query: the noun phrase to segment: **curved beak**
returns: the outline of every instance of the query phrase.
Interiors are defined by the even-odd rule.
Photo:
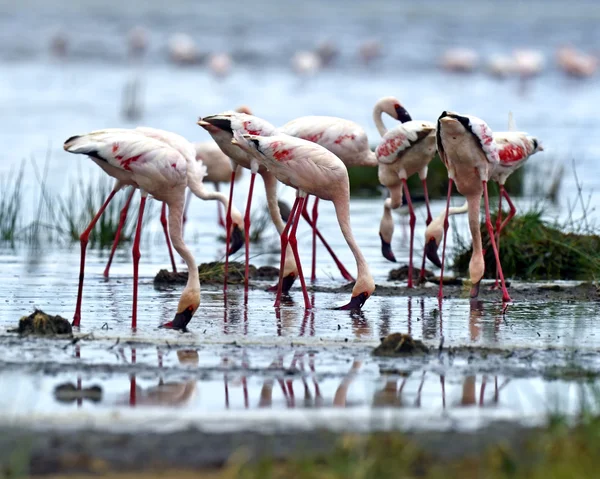
[[[472,287],[470,293],[470,297],[473,298],[477,298],[479,294],[480,286],[480,281],[472,285]]]
[[[159,328],[179,330],[187,332],[187,325],[191,320],[194,313],[190,309],[186,308],[183,312],[177,313],[172,321],[163,324],[159,326]]]
[[[412,119],[410,115],[405,108],[400,105],[398,105],[395,109],[398,120],[402,123],[410,121],[412,121]]]
[[[360,310],[368,298],[369,297],[367,293],[361,293],[352,297],[349,303],[343,306],[342,306],[335,309],[342,310]]]
[[[438,246],[434,238],[431,238],[425,246],[425,253],[427,257],[436,267],[441,268],[441,262],[437,250],[438,250]]]
[[[380,233],[381,245],[381,251],[383,256],[388,260],[392,262],[396,262],[396,259],[391,249],[391,244],[387,242],[383,239],[382,235]]]
[[[224,118],[220,118],[216,116],[210,116],[199,119],[197,123],[198,125],[204,127],[202,128],[208,129],[211,127],[215,127],[219,129],[227,132],[233,135],[231,124],[231,120]]]
[[[244,245],[245,239],[245,235],[243,231],[236,225],[234,225],[231,236],[230,251],[229,249],[228,255],[234,254]]]
[[[292,273],[290,273],[290,274],[284,277],[282,281],[282,292],[287,294],[290,290],[296,279],[296,274]],[[276,292],[278,288],[278,284],[276,284],[270,287],[269,287],[267,291],[274,292]]]

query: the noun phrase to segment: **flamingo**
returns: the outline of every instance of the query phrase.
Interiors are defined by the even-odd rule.
[[[134,26],[128,33],[128,40],[129,54],[131,58],[138,58],[142,56],[146,51],[149,43],[147,30],[141,26]]]
[[[591,77],[596,71],[598,67],[598,59],[592,55],[587,54],[569,46],[563,46],[558,49],[556,55],[557,64],[567,75],[579,78]]]
[[[388,131],[380,118],[375,117],[376,125],[381,135],[382,139],[375,152],[379,164],[378,175],[380,183],[387,187],[391,196],[385,200],[383,214],[380,224],[381,254],[390,261],[395,263],[396,259],[391,249],[391,244],[394,228],[392,210],[400,207],[402,202],[403,189],[406,196],[410,218],[410,250],[409,257],[408,288],[413,288],[413,261],[414,231],[416,219],[407,183],[408,176],[418,173],[424,189],[427,212],[426,224],[431,223],[431,216],[426,179],[428,170],[428,165],[436,154],[435,127],[434,123],[423,121],[413,121],[408,113],[403,108],[395,98],[390,97],[390,101],[395,101],[396,109],[402,108],[404,112],[399,118],[401,124]],[[419,275],[424,279],[424,267]]]
[[[449,182],[446,209],[440,280],[438,298],[443,299],[443,277],[450,197],[454,180],[459,192],[465,196],[468,204],[469,225],[473,241],[473,253],[469,268],[472,285],[471,298],[477,297],[485,266],[483,258],[479,216],[479,207],[483,193],[485,205],[486,224],[490,237],[502,286],[503,301],[507,302],[511,300],[506,287],[494,236],[493,227],[491,222],[487,186],[491,171],[499,162],[499,153],[490,128],[483,120],[473,116],[444,111],[438,119],[436,135],[438,152],[448,171]]]
[[[218,78],[224,78],[230,73],[233,63],[230,55],[226,53],[218,53],[210,55],[208,62],[208,67],[214,75]]]
[[[305,116],[293,120],[278,128],[278,132],[286,134],[319,144],[335,154],[348,168],[354,166],[367,166],[376,167],[378,163],[376,155],[370,148],[368,138],[364,129],[355,122],[337,117],[323,116]],[[411,118],[398,100],[392,97],[383,97],[374,105],[373,116],[377,126],[385,129],[381,114],[385,113],[399,121],[405,121]],[[316,227],[318,215],[318,205],[319,197],[315,196],[312,214],[312,219],[309,219],[307,209],[307,201],[304,202],[303,216],[313,228],[312,272],[310,277],[313,283],[316,279]],[[346,276],[344,270],[342,273],[346,279],[353,280]]]
[[[468,48],[453,48],[446,51],[442,56],[440,62],[442,68],[449,71],[467,73],[472,72],[476,67],[479,60],[479,56],[476,51]]]
[[[169,38],[168,45],[169,57],[174,63],[182,65],[189,65],[197,63],[200,58],[200,54],[194,40],[190,35],[182,33],[177,33]]]
[[[135,131],[147,136],[164,142],[178,150],[188,163],[197,163],[196,169],[201,175],[194,185],[193,194],[204,200],[216,200],[220,202],[227,208],[228,204],[228,198],[220,192],[211,192],[204,189],[203,179],[206,174],[206,169],[202,162],[197,160],[194,146],[182,136],[168,131],[147,127],[137,127]],[[231,255],[237,252],[244,243],[244,234],[242,216],[238,209],[232,206],[232,213],[231,236],[233,240],[227,254]],[[132,197],[135,189],[133,188],[120,214],[120,220],[104,274],[105,279],[109,277],[109,272],[115,252],[119,242],[120,234],[125,222]],[[161,220],[173,271],[177,272],[175,261],[171,246],[167,221],[166,204],[162,204]],[[190,187],[187,199],[188,205],[192,191]],[[115,132],[119,129],[111,129]]]
[[[493,132],[493,138],[498,148],[499,161],[493,168],[489,178],[499,184],[499,204],[495,230],[495,235],[498,251],[500,251],[500,236],[501,232],[516,213],[516,209],[504,186],[508,177],[518,169],[534,154],[544,150],[539,140],[525,132],[517,131],[512,114],[509,114],[509,132]],[[425,234],[426,245],[425,249],[427,257],[437,266],[442,267],[437,252],[443,236],[442,226],[444,211],[428,227]],[[510,209],[509,215],[502,222],[502,201],[503,197],[507,199]],[[461,214],[467,211],[466,204],[459,208],[450,208],[449,214]],[[499,285],[497,275],[493,289],[497,289]]]
[[[322,66],[322,61],[320,56],[316,53],[309,51],[297,51],[291,59],[291,65],[294,72],[300,76],[312,76],[320,70]]]
[[[70,153],[87,155],[109,175],[116,179],[113,189],[89,225],[80,236],[81,248],[80,272],[77,304],[72,326],[80,327],[82,291],[84,277],[85,255],[89,234],[109,203],[117,192],[125,186],[130,185],[141,190],[141,199],[135,237],[132,252],[134,265],[132,327],[137,328],[138,271],[140,255],[139,247],[144,209],[148,194],[169,205],[169,228],[174,247],[186,263],[188,268],[188,281],[181,295],[174,320],[161,326],[166,328],[185,329],[187,325],[200,305],[200,285],[197,266],[192,254],[185,244],[182,237],[182,216],[186,185],[195,190],[202,173],[197,170],[196,162],[190,162],[176,149],[164,142],[133,130],[126,131],[117,129],[94,131],[86,134],[73,136],[67,139],[62,147]]]
[[[350,223],[349,204],[350,200],[349,189],[349,180],[347,170],[343,162],[327,149],[315,143],[283,134],[268,136],[243,134],[236,129],[232,143],[260,162],[262,166],[269,169],[279,181],[297,190],[297,195],[290,218],[281,236],[281,265],[277,296],[274,307],[279,307],[282,290],[283,270],[288,242],[291,246],[297,266],[303,293],[306,310],[311,308],[303,276],[297,247],[296,234],[304,202],[309,194],[315,195],[321,199],[333,202],[341,231],[356,260],[357,268],[357,279],[354,285],[350,302],[339,309],[360,309],[375,290],[375,284],[367,263],[353,236]]]

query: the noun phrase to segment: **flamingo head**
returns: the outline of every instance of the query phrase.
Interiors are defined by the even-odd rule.
[[[441,268],[441,262],[437,251],[443,238],[443,223],[436,218],[430,224],[427,228],[425,234],[425,253],[427,257],[436,267]]]
[[[528,136],[527,138],[531,143],[533,147],[533,149],[532,154],[537,152],[544,151],[543,145],[541,143],[536,137]]]
[[[188,324],[197,310],[200,304],[200,289],[199,284],[190,287],[186,287],[180,299],[176,314],[173,320],[160,326],[162,328],[180,330],[186,332]]]
[[[237,108],[236,109],[235,111],[239,113],[243,113],[249,115],[253,115],[253,114],[250,108],[246,105],[242,105]]]
[[[231,236],[230,251],[229,249],[228,255],[234,254],[244,245],[245,241],[245,236],[243,219],[242,215],[238,209],[233,205],[231,205],[231,213],[232,223],[230,232]]]
[[[350,302],[345,305],[336,309],[345,310],[360,310],[369,297],[372,295],[375,290],[375,284],[373,278],[368,271],[365,273],[359,274],[352,291],[352,296]]]
[[[233,135],[233,133],[230,116],[225,114],[220,114],[218,115],[213,115],[202,118],[198,120],[197,124],[203,128],[211,134],[228,133],[229,135]]]
[[[413,121],[410,115],[397,98],[391,96],[381,98],[377,103],[377,105],[381,110],[383,112],[402,123]]]

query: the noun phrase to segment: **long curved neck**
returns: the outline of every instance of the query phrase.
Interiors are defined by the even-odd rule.
[[[335,209],[339,225],[343,235],[351,251],[355,258],[357,266],[357,279],[356,284],[359,284],[360,280],[366,277],[371,277],[370,271],[367,262],[354,238],[351,228],[350,222],[349,205],[349,200],[334,201]]]
[[[266,193],[268,209],[272,220],[279,234],[281,234],[285,228],[285,224],[282,218],[277,199],[277,181],[273,174],[266,171],[260,173],[263,179]]]
[[[373,113],[373,119],[378,131],[382,137],[387,133],[387,129],[383,121],[382,117],[383,111],[380,103],[377,103],[374,108]]]
[[[182,226],[184,199],[183,195],[175,201],[169,203],[168,221],[169,233],[173,246],[186,263],[188,270],[188,281],[185,290],[195,290],[200,291],[200,286],[198,269],[193,255],[183,241]]]
[[[473,249],[473,256],[482,254],[482,245],[480,225],[480,204],[481,196],[474,195],[476,196],[469,197],[467,201],[469,226],[472,237]]]

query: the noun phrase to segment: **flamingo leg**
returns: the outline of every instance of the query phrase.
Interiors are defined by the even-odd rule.
[[[115,252],[119,242],[121,233],[125,223],[129,207],[136,189],[133,186],[127,200],[123,208],[120,213],[119,224],[115,236],[111,250],[108,261],[103,274],[105,278],[109,278],[109,272]]]
[[[80,262],[80,268],[77,303],[72,325],[76,327],[80,326],[81,313],[82,293],[84,277],[85,258],[87,246],[89,240],[89,236],[95,225],[111,200],[112,200],[117,191],[118,190],[113,189],[88,226],[80,236],[81,255]]]
[[[307,292],[305,280],[303,274],[299,255],[297,245],[296,233],[300,220],[300,216],[302,212],[304,203],[308,197],[300,197],[300,201],[298,205],[297,210],[295,214],[295,218],[294,223],[291,229],[289,238],[289,242],[293,252],[297,267],[302,289],[306,309],[311,309],[311,304]]]
[[[188,189],[186,196],[182,222],[182,234],[183,236],[183,231],[185,224],[187,220],[187,214],[192,194],[191,190]]]
[[[334,252],[318,229],[314,225],[312,220],[308,214],[308,212],[302,212],[302,217],[306,220],[310,227],[315,229],[317,237],[318,237],[331,256],[338,268],[344,279],[348,281],[354,281],[354,279],[345,267],[337,257]]]
[[[405,195],[409,211],[410,219],[409,218],[410,232],[410,239],[409,262],[408,281],[407,288],[413,288],[413,256],[414,234],[416,218],[406,179],[402,179],[403,186],[405,191]]]
[[[133,273],[134,278],[133,281],[133,301],[132,324],[132,329],[136,330],[137,324],[137,309],[138,287],[138,283],[139,261],[141,256],[139,247],[141,236],[142,223],[145,205],[147,197],[143,192],[140,202],[138,219],[136,228],[136,232],[132,251],[134,272]]]
[[[517,210],[512,201],[510,197],[504,188],[502,188],[502,193],[509,205],[510,211],[508,215],[504,220],[500,226],[500,230],[496,233],[500,234],[500,232],[504,229],[507,224],[515,215]]]
[[[166,203],[163,202],[161,213],[160,221],[162,225],[165,237],[166,242],[168,249],[172,267],[173,270],[176,274],[177,270],[173,252],[168,230],[167,218],[166,211]]]
[[[279,279],[277,289],[276,299],[274,305],[277,309],[280,305],[280,302],[282,293],[283,281],[283,275],[284,271],[286,254],[288,242],[288,233],[293,221],[298,205],[299,201],[299,197],[296,197],[295,201],[291,210],[289,218],[282,232],[280,237],[281,245],[281,257],[280,264]]]
[[[223,214],[223,205],[218,201],[217,200],[218,219],[218,223],[221,227],[225,228],[225,222]],[[215,191],[220,192],[220,190],[219,183],[214,183]]]
[[[510,302],[511,299],[506,288],[504,276],[502,270],[501,264],[498,251],[494,237],[493,224],[492,226],[490,215],[489,202],[487,186],[487,181],[483,180],[483,185],[485,205],[486,215],[486,224],[492,245],[496,260],[497,267],[501,282],[504,302]],[[445,243],[445,236],[444,241]],[[447,213],[446,216],[447,219]]]
[[[312,246],[313,249],[312,254],[312,263],[311,282],[315,283],[316,279],[316,227],[318,215],[318,208],[319,198],[315,197],[312,214],[312,219],[314,227],[313,229]],[[305,201],[305,209],[307,206],[309,201]]]
[[[244,287],[246,293],[248,291],[249,271],[249,253],[250,229],[251,221],[250,217],[253,192],[256,173],[252,173],[251,176],[250,186],[248,196],[244,218],[245,242],[245,266]]]
[[[438,297],[440,300],[443,299],[443,276],[445,260],[445,254],[447,233],[449,225],[448,219],[449,215],[450,200],[451,196],[453,180],[449,178],[446,208],[446,210],[443,227],[444,227],[443,247],[442,252],[442,261]]]
[[[502,220],[502,201],[503,195],[504,185],[499,185],[499,203],[495,231],[497,246],[499,251],[500,245],[500,231]],[[499,279],[498,272],[496,269],[496,279],[494,284],[491,289],[493,290],[498,289],[499,285]]]
[[[228,272],[228,264],[229,262],[228,257],[229,249],[231,238],[231,227],[232,223],[231,210],[233,196],[235,173],[236,171],[232,172],[230,187],[228,207],[226,217],[226,245],[225,254],[224,277],[224,283],[223,290],[224,294],[227,290]]]

